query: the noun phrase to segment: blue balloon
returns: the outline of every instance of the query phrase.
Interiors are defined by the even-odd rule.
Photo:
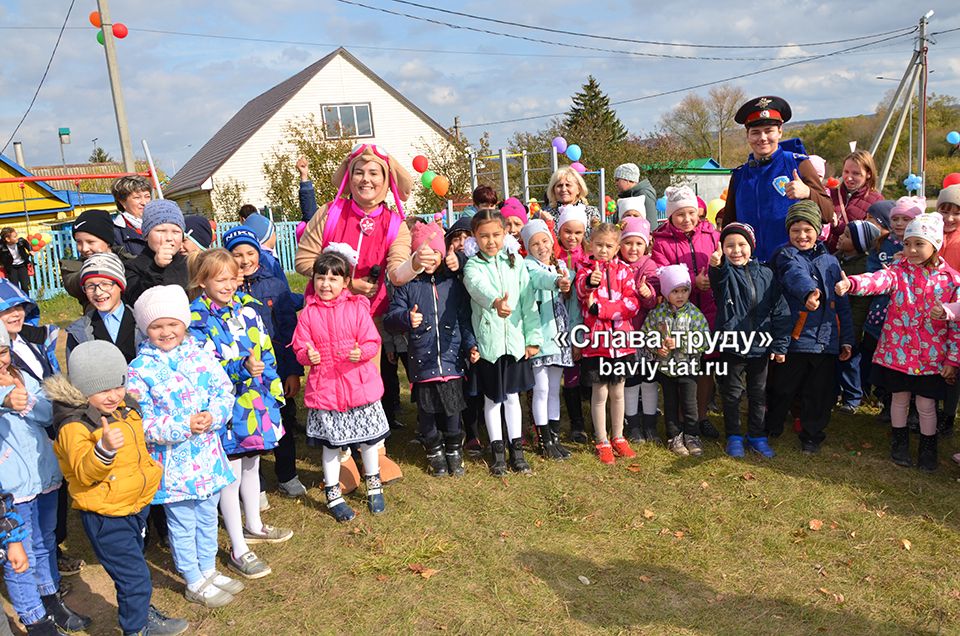
[[[575,162],[579,161],[582,156],[582,151],[579,145],[575,144],[570,144],[566,150],[566,155],[571,161]]]
[[[666,196],[662,196],[656,200],[656,210],[661,213],[665,213],[666,211],[667,201]]]
[[[922,179],[918,176],[912,173],[904,179],[903,184],[908,191],[915,191],[919,190],[922,184]]]
[[[960,132],[952,131],[947,134],[946,139],[948,143],[952,145],[956,145],[960,144]]]

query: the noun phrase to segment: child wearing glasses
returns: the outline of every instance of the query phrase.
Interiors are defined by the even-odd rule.
[[[67,357],[79,343],[95,340],[110,341],[120,349],[128,363],[136,357],[141,337],[136,325],[132,310],[122,302],[122,294],[126,287],[124,268],[121,259],[112,252],[92,254],[84,261],[79,273],[80,286],[90,306],[85,314],[67,327]]]

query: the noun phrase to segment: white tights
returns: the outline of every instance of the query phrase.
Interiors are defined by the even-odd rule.
[[[609,400],[610,408],[611,430],[614,439],[622,437],[624,425],[624,380],[619,382],[611,384],[596,383],[592,387],[591,413],[594,424],[595,439],[599,445],[608,441],[606,427],[606,405]]]
[[[560,385],[562,377],[563,368],[558,366],[542,366],[534,369],[535,385],[533,389],[532,409],[535,426],[546,426],[550,420],[560,420]]]
[[[658,402],[658,383],[653,383],[643,382],[638,385],[628,387],[624,386],[625,416],[630,417],[637,415],[639,411],[639,407],[638,403],[642,401],[643,415],[655,415]]]
[[[325,487],[335,486],[339,483],[341,462],[339,449],[332,449],[325,446],[322,449],[322,463]],[[359,444],[365,476],[371,476],[379,473],[379,451],[378,444]]]
[[[522,436],[521,420],[522,416],[519,395],[515,393],[506,395],[506,400],[502,403],[498,403],[485,396],[484,401],[484,416],[490,442],[502,440],[501,413],[501,405],[503,408],[507,431],[510,440],[516,439]]]
[[[235,477],[235,481],[222,489],[219,503],[220,509],[231,544],[231,549],[235,558],[239,558],[249,550],[243,535],[244,524],[241,515],[241,500],[247,530],[253,533],[261,533],[263,528],[259,507],[260,487],[259,468],[260,456],[250,456],[230,460],[230,466]]]

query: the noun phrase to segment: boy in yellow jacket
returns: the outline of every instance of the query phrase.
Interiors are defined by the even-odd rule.
[[[69,357],[70,380],[62,374],[46,380],[44,387],[54,406],[54,422],[57,432],[54,448],[76,509],[80,510],[84,529],[99,560],[115,583],[120,626],[124,634],[180,634],[189,627],[185,620],[166,617],[151,605],[152,585],[150,571],[143,556],[143,535],[150,504],[162,479],[162,469],[146,451],[139,406],[126,396],[127,362],[121,351],[111,342],[93,340],[76,345]]]

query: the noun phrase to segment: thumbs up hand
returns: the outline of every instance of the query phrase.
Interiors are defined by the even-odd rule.
[[[651,288],[647,283],[647,279],[646,275],[643,275],[640,280],[638,284],[638,294],[640,298],[648,299],[653,296],[653,292]]]
[[[29,395],[20,379],[7,372],[5,372],[0,379],[0,385],[5,386],[13,386],[15,387],[5,398],[3,405],[12,410],[20,412],[26,410],[29,403]]]
[[[841,280],[835,284],[835,293],[839,296],[844,296],[851,289],[852,285],[845,273],[841,270]]]
[[[321,356],[312,346],[308,346],[307,351],[310,364],[315,366],[321,364]]]
[[[103,448],[107,451],[112,453],[117,451],[124,446],[124,438],[122,430],[116,427],[111,427],[108,422],[106,416],[101,416],[102,428],[102,434],[100,442]]]
[[[590,276],[589,282],[592,287],[598,287],[602,280],[602,274],[600,270],[600,261],[594,261],[594,268]]]
[[[564,269],[561,276],[557,280],[557,287],[561,293],[568,293],[571,288],[571,282],[569,276],[568,270]]]
[[[801,179],[797,169],[794,169],[792,179],[785,187],[785,193],[788,198],[796,200],[806,199],[809,198],[810,193],[810,189]]]
[[[414,329],[418,328],[422,324],[423,318],[422,313],[419,313],[417,304],[416,303],[409,313],[410,317],[411,328]]]
[[[809,311],[817,311],[819,307],[821,294],[820,290],[816,289],[808,295],[805,304],[806,309]]]
[[[448,249],[445,259],[446,268],[452,272],[455,272],[459,270],[459,260],[454,249],[452,247]]]
[[[254,352],[247,357],[244,366],[252,377],[256,378],[260,378],[265,368],[264,363],[259,359],[259,355]]]
[[[718,244],[717,250],[710,255],[709,265],[713,267],[719,267],[722,263],[723,254],[722,249]]]
[[[510,316],[512,312],[509,303],[508,293],[504,293],[504,296],[494,301],[493,308],[497,310],[498,315],[502,318],[506,318]]]
[[[350,362],[356,363],[360,361],[362,352],[357,342],[354,347],[349,354],[349,358]]]
[[[702,269],[696,274],[694,282],[697,288],[701,291],[708,291],[710,288],[709,276],[708,275],[706,269]]]

